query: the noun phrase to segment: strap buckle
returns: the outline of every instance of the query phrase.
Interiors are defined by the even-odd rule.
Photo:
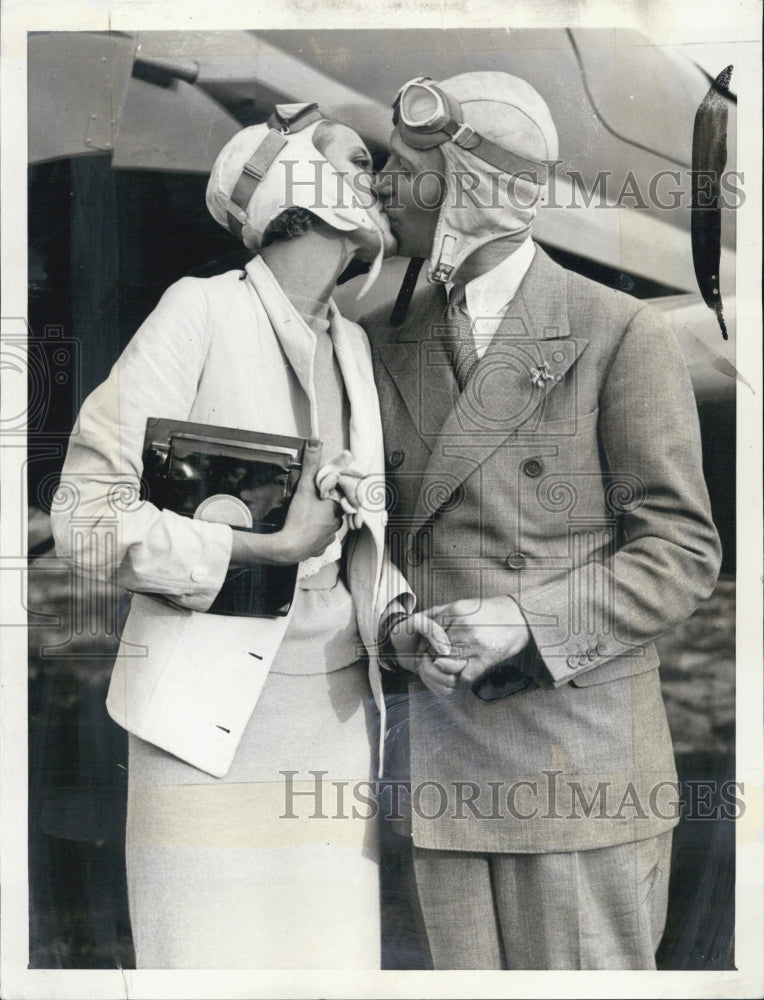
[[[277,131],[282,135],[287,135],[301,130],[316,121],[320,120],[322,116],[316,103],[302,103],[298,104],[280,104],[276,106],[268,121],[268,125],[272,130]]]
[[[244,164],[241,172],[258,181],[261,181],[266,171],[261,167],[249,161]]]
[[[451,137],[451,141],[462,147],[466,147],[475,134],[475,131],[472,127],[465,123],[461,123]]]

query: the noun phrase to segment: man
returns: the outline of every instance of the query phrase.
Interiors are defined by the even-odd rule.
[[[715,585],[720,553],[703,477],[694,396],[678,347],[655,309],[555,265],[531,239],[531,224],[544,189],[546,164],[557,159],[557,135],[546,103],[526,82],[502,73],[476,71],[437,84],[422,78],[403,87],[396,102],[390,157],[376,185],[404,256],[430,258],[429,286],[414,298],[402,324],[377,311],[364,321],[374,348],[389,477],[391,548],[425,611],[446,629],[451,652],[435,651],[400,617],[389,624],[399,666],[409,672],[409,724],[387,752],[410,767],[413,866],[418,898],[435,969],[652,969],[665,921],[672,828],[678,820],[673,752],[661,695],[654,638],[687,617]]]

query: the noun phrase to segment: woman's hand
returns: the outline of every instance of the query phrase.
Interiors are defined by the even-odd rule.
[[[274,537],[278,545],[277,561],[290,564],[321,554],[332,541],[341,525],[342,513],[340,506],[333,499],[320,499],[316,485],[316,475],[321,464],[322,444],[319,440],[306,443],[300,479],[290,504],[284,526]]]
[[[332,500],[322,500],[319,496],[314,482],[321,463],[322,445],[320,441],[310,441],[306,444],[301,476],[289,507],[283,529],[272,534],[259,534],[234,530],[231,560],[231,566],[244,566],[259,562],[271,565],[290,565],[322,553],[332,541],[341,525],[341,508]]]
[[[316,486],[321,498],[335,500],[348,516],[349,524],[352,530],[360,530],[364,522],[364,515],[359,488],[366,475],[355,462],[352,453],[348,450],[344,450],[319,470],[316,479]]]

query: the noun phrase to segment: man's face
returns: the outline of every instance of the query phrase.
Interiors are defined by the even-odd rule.
[[[442,155],[437,147],[421,150],[408,146],[394,129],[390,144],[390,156],[377,177],[375,188],[389,221],[392,231],[398,242],[398,252],[402,257],[430,257],[441,203],[444,195],[444,168]]]

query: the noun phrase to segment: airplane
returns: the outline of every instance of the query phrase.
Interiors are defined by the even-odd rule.
[[[745,196],[735,166],[735,94],[716,90],[726,118],[726,190],[721,192],[719,273],[713,289],[698,287],[691,233],[692,169],[704,159],[692,145],[696,114],[714,84],[712,75],[669,47],[654,44],[632,29],[552,29],[522,30],[298,30],[118,33],[46,32],[29,35],[28,78],[30,191],[34,193],[35,172],[47,180],[43,165],[94,159],[137,186],[149,175],[165,177],[166,203],[175,197],[185,215],[204,215],[203,192],[194,209],[189,206],[190,193],[198,192],[219,150],[240,127],[266,120],[276,102],[316,101],[325,113],[357,129],[381,164],[391,130],[391,104],[399,84],[420,74],[440,80],[468,69],[500,69],[527,79],[546,99],[560,134],[560,166],[553,173],[554,193],[535,221],[534,236],[561,264],[654,303],[664,312],[683,349],[696,392],[714,512],[724,539],[726,569],[734,561],[734,410],[736,390],[750,391],[735,365],[735,208]],[[356,301],[357,280],[338,289],[337,302],[351,319],[396,296],[406,262],[398,258],[386,264],[381,278],[363,302]],[[81,372],[83,393],[102,379],[123,344],[113,329],[91,333]],[[227,260],[205,222],[185,234],[215,261]],[[36,205],[49,215],[51,184],[45,184],[47,197],[30,196],[30,239],[34,251],[46,219],[36,220]],[[170,280],[201,262],[173,245],[176,266]],[[723,340],[715,311],[705,302],[714,291],[723,308],[728,340]],[[162,292],[149,282],[136,289],[136,300]],[[172,227],[172,205],[164,204],[158,210]],[[115,220],[102,217],[101,227],[118,228]]]

